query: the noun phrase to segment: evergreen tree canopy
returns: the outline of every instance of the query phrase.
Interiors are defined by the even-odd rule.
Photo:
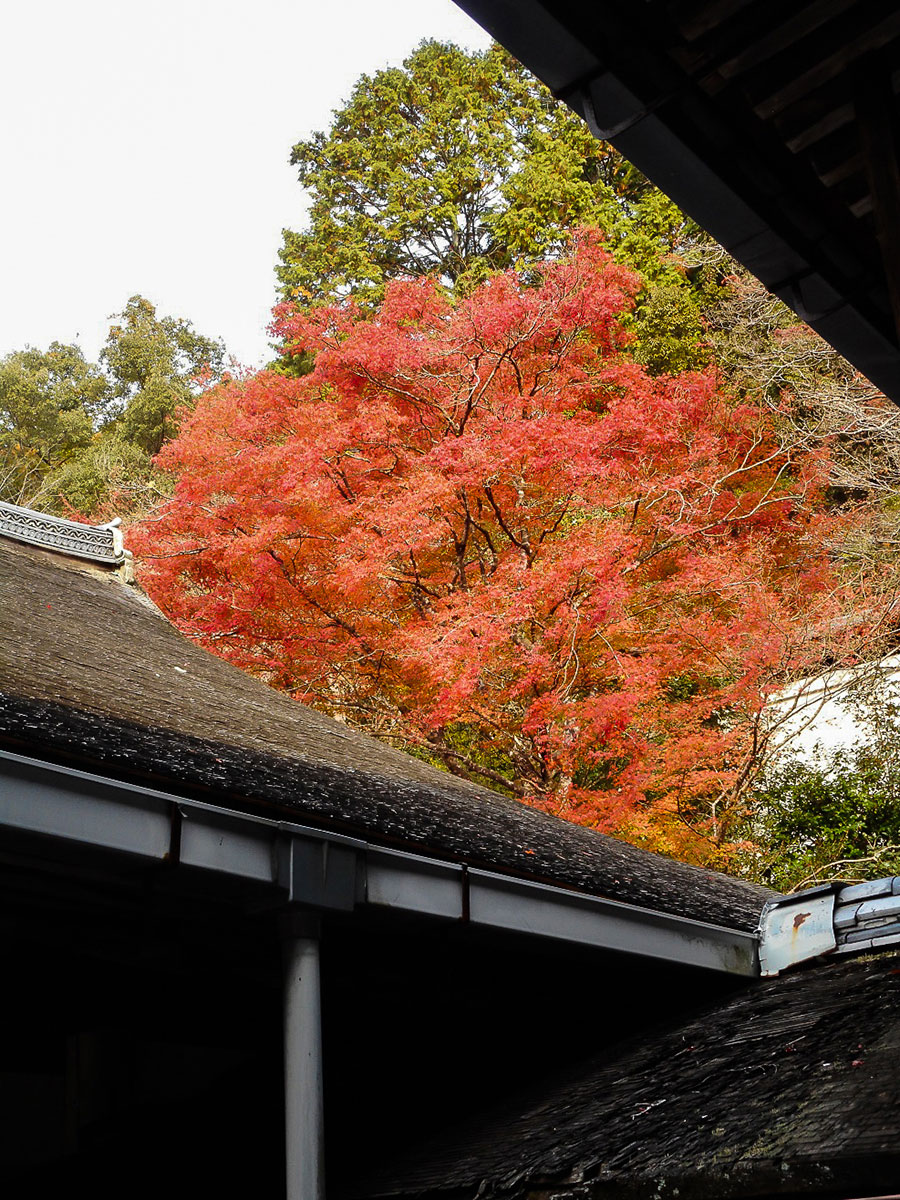
[[[225,350],[221,342],[198,334],[187,319],[157,315],[154,304],[137,294],[114,316],[99,364],[87,362],[79,348],[55,342],[45,351],[29,347],[0,359],[0,499],[50,511],[105,515],[110,505],[129,512],[158,497],[160,477],[150,459],[176,430],[177,410],[191,403],[201,383],[221,380]]]
[[[78,346],[53,342],[45,352],[31,346],[0,359],[0,499],[23,504],[36,503],[49,475],[89,445],[96,425],[104,418],[112,395],[109,382],[96,366],[87,362]]]
[[[221,376],[225,352],[222,342],[196,333],[190,321],[169,316],[158,317],[154,305],[141,295],[132,296],[123,311],[115,315],[101,357],[109,372],[121,407],[120,432],[126,441],[153,455],[175,431],[175,417],[178,409],[193,397],[196,378],[215,380]]]
[[[685,221],[679,210],[609,146],[594,139],[584,123],[499,46],[471,55],[451,45],[426,41],[400,66],[362,77],[330,128],[296,144],[291,159],[311,200],[307,228],[301,232],[285,231],[278,272],[283,300],[304,304],[332,301],[350,295],[358,302],[378,303],[387,280],[433,274],[446,286],[465,293],[493,271],[527,264],[557,253],[573,226],[597,224],[634,267],[650,278],[672,269],[660,259]]]

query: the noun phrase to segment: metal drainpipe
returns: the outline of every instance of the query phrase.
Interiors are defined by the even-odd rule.
[[[317,916],[303,912],[289,915],[284,924],[284,999],[283,1004],[284,1044],[286,1170],[286,1200],[324,1200],[324,1140],[320,968],[320,923]]]

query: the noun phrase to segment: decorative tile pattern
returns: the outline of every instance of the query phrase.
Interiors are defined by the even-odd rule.
[[[131,556],[124,548],[117,522],[107,525],[91,526],[48,515],[0,501],[0,535],[95,562],[119,567]]]
[[[900,875],[843,887],[837,892],[834,921],[838,954],[880,949],[884,946],[900,944]]]

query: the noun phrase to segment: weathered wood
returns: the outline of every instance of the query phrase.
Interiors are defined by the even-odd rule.
[[[774,90],[769,90],[754,103],[754,111],[763,118],[769,118],[783,111],[795,102],[814,90],[822,87],[843,73],[860,58],[872,51],[890,43],[900,34],[900,11],[895,11],[874,27],[865,28],[847,41],[821,57],[817,57],[809,68],[795,75]]]
[[[754,930],[767,890],[674,862],[553,817],[441,771],[368,738],[264,685],[184,639],[137,589],[57,555],[0,540],[0,746],[249,811],[279,812],[293,819],[489,869],[499,870],[741,930]]]
[[[796,154],[808,149],[850,124],[854,120],[855,112],[852,100],[842,104],[838,104],[823,113],[819,110],[811,123],[803,122],[797,133],[788,133],[785,139],[785,144],[790,151]]]
[[[650,1035],[618,1045],[601,1057],[535,1087],[532,1094],[472,1120],[379,1170],[361,1163],[357,1183],[345,1197],[473,1200],[477,1196],[507,1200],[636,1200],[654,1196],[696,1200],[773,1196],[872,1196],[895,1192],[900,1164],[900,1087],[896,1068],[900,1049],[900,956],[888,953],[874,959],[819,966],[762,984],[702,1010],[689,1022],[670,1022]]]
[[[817,0],[815,4],[810,4],[797,13],[788,16],[789,10],[785,10],[786,19],[781,23],[764,31],[732,57],[719,64],[716,70],[726,79],[734,78],[766,62],[772,57],[782,52],[856,3],[856,0]]]
[[[826,94],[813,93],[791,107],[790,112],[780,116],[777,123],[778,129],[788,149],[796,154],[816,146],[811,158],[814,163],[822,152],[818,144],[840,131],[846,131],[852,142],[852,148],[847,151],[845,157],[855,159],[858,153],[859,132],[855,125],[857,113],[849,75],[827,90]],[[895,97],[900,92],[900,67],[892,72],[888,69],[891,89]]]
[[[701,4],[692,3],[681,5],[682,12],[676,16],[682,35],[689,41],[693,41],[718,28],[736,14],[753,7],[754,0],[713,0],[713,2]]]
[[[898,336],[900,341],[900,160],[898,156],[898,132],[897,109],[888,64],[877,54],[870,61],[861,63],[855,78],[862,155],[865,163],[877,236],[882,249],[882,257]]]
[[[832,187],[864,171],[864,163],[861,155],[857,154],[852,156],[843,158],[831,168],[819,172],[820,181],[827,187]]]

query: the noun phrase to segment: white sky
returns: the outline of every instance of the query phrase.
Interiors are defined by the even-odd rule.
[[[485,48],[488,37],[448,0],[198,0],[30,0],[5,6],[0,26],[5,50],[0,83],[0,356],[28,344],[44,348],[51,341],[75,342],[94,360],[105,338],[109,317],[137,292],[154,302],[160,312],[190,319],[201,333],[223,338],[230,353],[247,366],[259,365],[269,357],[266,327],[275,297],[274,268],[283,228],[303,225],[303,193],[288,160],[292,144],[328,123],[360,74],[398,63],[425,37],[454,41],[471,49]]]

